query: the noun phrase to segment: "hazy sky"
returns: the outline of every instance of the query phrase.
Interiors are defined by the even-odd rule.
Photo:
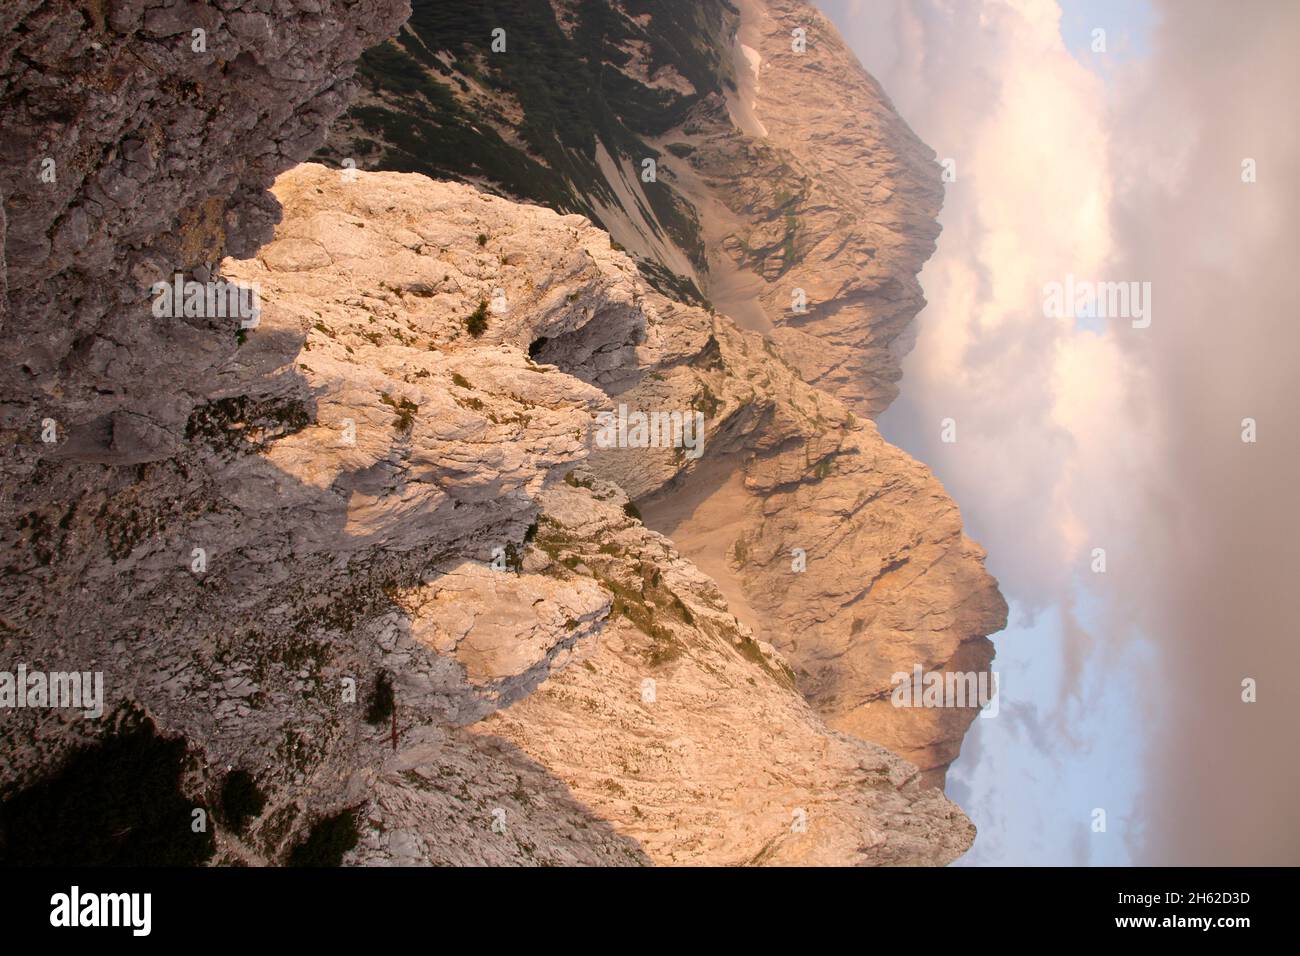
[[[901,398],[880,420],[884,433],[932,467],[956,499],[1012,606],[1012,626],[996,639],[1003,700],[998,718],[977,721],[948,787],[981,829],[967,863],[1300,863],[1300,689],[1300,513],[1296,418],[1300,312],[1287,289],[1298,258],[1300,147],[1293,115],[1300,86],[1300,3],[1070,0],[820,0],[825,10],[916,132],[957,169],[947,189],[938,251],[920,277],[928,299],[915,349],[905,363]],[[1075,280],[1150,283],[1150,326],[1137,328],[1129,318],[1044,316],[1044,286]],[[940,442],[940,420],[957,419],[957,443]],[[1258,680],[1258,702],[1241,701],[1245,678]],[[1241,441],[1244,418],[1256,420],[1257,442]],[[1106,549],[1106,573],[1092,571],[1094,548]],[[1093,832],[1094,810],[1106,810],[1106,832]],[[1245,160],[1254,160],[1257,182],[1242,182]]]

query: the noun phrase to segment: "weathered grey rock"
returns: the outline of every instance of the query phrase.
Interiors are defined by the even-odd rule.
[[[19,450],[38,439],[42,419],[54,419],[68,439],[62,454],[75,461],[128,464],[165,460],[179,447],[189,411],[211,391],[216,369],[234,353],[237,324],[225,319],[164,319],[151,314],[150,284],[179,272],[207,280],[225,255],[247,255],[268,239],[279,212],[265,191],[276,175],[314,150],[351,94],[352,63],[362,50],[391,34],[410,12],[408,0],[277,2],[273,0],[227,0],[214,4],[156,0],[121,0],[110,5],[16,0],[0,12],[0,189],[5,207],[4,255],[7,290],[4,334],[0,339],[0,426],[15,435]],[[20,474],[29,474],[37,455],[18,454]]]
[[[349,865],[451,866],[518,865],[644,866],[652,862],[632,839],[578,800],[566,784],[504,737],[475,734],[466,729],[429,725],[412,730],[402,751],[391,758],[371,790],[358,846],[345,858]]]

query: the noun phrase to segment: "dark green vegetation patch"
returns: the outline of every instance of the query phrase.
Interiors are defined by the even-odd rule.
[[[737,13],[727,0],[624,0],[627,17],[604,0],[581,0],[572,6],[573,21],[562,29],[548,0],[467,3],[415,0],[409,23],[396,38],[363,53],[357,73],[369,95],[340,121],[343,131],[317,157],[337,165],[350,155],[364,168],[422,173],[440,179],[488,181],[505,194],[602,222],[592,201],[618,205],[618,194],[599,167],[598,146],[638,171],[644,159],[685,161],[660,154],[646,142],[680,126],[701,101],[734,86],[724,35]],[[702,266],[705,254],[695,211],[665,182],[638,183],[651,208],[641,212]],[[650,74],[670,64],[696,91],[688,94],[648,86],[622,72],[634,44],[644,49]],[[465,79],[510,98],[524,113],[517,126],[501,112],[481,114],[456,98],[470,91]],[[492,52],[492,31],[506,30],[506,52]],[[522,148],[496,131],[509,126],[522,143]]]

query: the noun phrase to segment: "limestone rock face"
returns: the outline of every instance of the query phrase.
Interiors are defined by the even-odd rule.
[[[258,324],[216,373],[217,389],[188,419],[183,453],[77,497],[74,481],[88,466],[57,459],[73,476],[38,465],[53,480],[32,492],[66,510],[51,541],[44,509],[30,513],[21,546],[37,549],[35,578],[69,596],[56,606],[20,589],[29,579],[13,574],[15,633],[6,645],[21,659],[48,656],[47,627],[65,635],[58,652],[104,670],[110,701],[143,701],[166,729],[204,742],[210,758],[260,771],[276,811],[364,797],[388,717],[364,722],[365,696],[382,678],[392,684],[402,724],[468,723],[529,692],[563,651],[600,629],[611,601],[591,580],[560,584],[516,567],[540,488],[555,482],[585,455],[590,408],[602,395],[593,385],[528,360],[528,344],[549,334],[553,350],[594,381],[643,320],[627,297],[634,270],[589,223],[415,177],[380,177],[356,186],[319,167],[303,167],[283,179],[279,199],[295,209],[279,237],[254,261],[225,263],[225,280],[259,286],[264,306]],[[32,766],[8,768],[12,785],[71,741],[65,727],[38,727],[36,749],[14,748]],[[517,296],[475,338],[465,324],[499,279]],[[502,238],[504,252],[477,242],[486,230]],[[282,844],[268,842],[246,851],[274,857]],[[361,700],[344,698],[343,682],[360,684]],[[190,560],[194,547],[202,550],[202,570]],[[502,266],[513,254],[527,265]]]
[[[205,282],[225,255],[248,255],[269,238],[279,212],[266,190],[275,176],[310,153],[324,139],[326,126],[348,103],[353,63],[361,51],[393,33],[409,13],[409,0],[315,0],[298,4],[248,0],[203,4],[174,0],[123,0],[109,4],[13,0],[0,14],[0,195],[6,208],[3,266],[7,295],[0,377],[6,430],[38,429],[43,418],[55,419],[68,433],[63,455],[74,460],[130,465],[164,459],[178,447],[189,412],[211,386],[216,368],[234,352],[235,322],[194,317],[178,322],[152,314],[150,286],[179,272]]]
[[[683,191],[694,195],[702,184],[721,204],[716,227],[717,254],[710,267],[721,275],[759,276],[759,283],[746,285],[746,295],[758,300],[781,352],[807,381],[837,396],[862,416],[875,416],[898,394],[899,362],[914,340],[908,326],[925,302],[916,275],[934,250],[942,197],[941,175],[933,151],[915,136],[825,17],[807,0],[741,0],[736,30],[738,89],[727,97],[727,118],[750,117],[757,127],[744,136],[720,132],[695,133],[687,142],[698,142],[682,175]],[[737,163],[753,168],[744,178],[733,175]],[[802,30],[803,46],[795,50],[794,32]]]
[[[737,614],[791,662],[801,690],[831,725],[887,747],[921,767],[925,784],[940,786],[977,707],[897,708],[890,701],[895,674],[940,671],[990,675],[994,649],[986,636],[1006,625],[1006,605],[983,563],[984,551],[962,533],[959,511],[929,470],[883,439],[871,421],[857,418],[839,400],[805,383],[768,340],[692,308],[671,309],[678,332],[672,352],[642,347],[642,360],[655,369],[613,399],[637,409],[707,408],[704,455],[693,461],[668,448],[597,449],[591,467],[636,495],[647,522],[667,536],[720,584]]]
[[[646,334],[634,363],[646,372],[600,384],[628,409],[699,411],[706,415],[706,452],[695,460],[672,448],[595,449],[591,466],[637,498],[649,521],[722,585],[736,611],[789,658],[809,699],[833,723],[918,761],[927,783],[940,784],[975,710],[893,708],[886,697],[894,674],[936,670],[988,673],[994,650],[985,637],[1005,625],[1005,606],[976,546],[963,535],[956,507],[927,469],[884,442],[869,421],[896,396],[900,362],[914,338],[910,323],[925,302],[916,275],[934,248],[942,191],[940,167],[822,15],[807,0],[753,0],[634,4],[615,1],[602,7],[598,29],[586,7],[557,2],[528,21],[544,64],[481,55],[481,24],[472,13],[443,15],[434,37],[425,23],[412,24],[412,34],[440,50],[437,64],[424,62],[413,42],[399,41],[366,55],[361,102],[335,128],[321,156],[461,178],[506,194],[582,212],[607,228],[660,293],[645,296]],[[551,122],[561,104],[529,80],[540,67],[602,90],[598,101],[564,123]],[[412,103],[405,86],[413,73],[446,91],[436,118]],[[454,129],[457,148],[410,149],[409,127],[426,143]],[[593,30],[620,53],[592,61],[585,44]],[[807,568],[792,572],[797,547]],[[720,316],[682,303],[709,304]]]
[[[623,496],[614,485],[578,476],[578,487],[559,487],[542,495],[543,519],[536,543],[561,565],[587,569],[616,595],[615,615],[599,640],[580,646],[568,667],[551,675],[533,695],[475,725],[474,732],[506,738],[552,770],[585,805],[635,839],[652,860],[661,863],[727,865],[941,865],[964,851],[975,832],[963,815],[936,790],[924,787],[915,767],[878,746],[827,729],[799,695],[787,661],[735,617],[711,580],[677,554],[668,540],[623,515]]]
[[[351,93],[351,60],[402,22],[403,1],[17,3],[0,12],[1,292],[0,432],[7,468],[0,494],[0,643],[7,663],[103,672],[106,711],[143,710],[166,737],[186,740],[185,798],[215,808],[217,862],[284,863],[341,814],[361,826],[349,863],[947,863],[971,845],[972,825],[936,788],[974,712],[896,711],[880,700],[894,670],[986,667],[1005,608],[946,495],[924,468],[883,442],[867,418],[891,397],[903,327],[921,303],[914,275],[934,239],[930,159],[810,7],[787,0],[665,8],[645,19],[614,3],[609,21],[629,77],[655,94],[618,118],[565,115],[558,153],[532,141],[507,84],[489,90],[444,57],[441,80],[470,92],[455,108],[497,137],[501,152],[477,154],[445,115],[429,151],[454,148],[493,166],[463,177],[498,189],[506,173],[562,212],[415,175],[299,166]],[[0,795],[19,793],[115,727],[64,709],[8,710],[0,734]],[[610,448],[593,439],[592,414],[617,406],[704,416],[703,456],[676,447]],[[160,314],[154,284],[175,278],[242,291],[260,306],[251,321],[206,307]],[[582,123],[634,133],[660,157],[658,185],[639,185],[630,153],[590,139]],[[220,796],[237,769],[253,779],[266,800],[237,826]],[[549,51],[581,36],[582,7],[558,4]],[[812,17],[806,59],[782,55],[792,17]],[[864,130],[827,133],[828,116],[862,107]],[[797,279],[810,306],[794,320],[781,311]],[[805,83],[809,129],[789,115]],[[805,551],[806,570],[787,573],[792,548]]]
[[[628,513],[625,492],[572,468],[588,452],[589,410],[609,403],[583,382],[641,382],[649,390],[665,389],[682,369],[705,368],[726,400],[754,390],[719,371],[730,348],[753,348],[756,366],[769,357],[757,336],[742,337],[727,321],[669,301],[646,287],[629,261],[586,221],[484,195],[468,187],[399,174],[364,174],[352,181],[320,166],[301,166],[280,178],[276,192],[287,213],[274,241],[249,263],[227,263],[228,276],[260,284],[268,304],[250,343],[287,322],[312,323],[295,365],[320,406],[361,421],[365,406],[344,404],[376,370],[391,377],[377,384],[414,405],[409,442],[435,460],[458,454],[475,477],[506,453],[537,447],[522,463],[539,477],[525,488],[534,508],[533,531],[500,537],[505,570],[494,570],[490,529],[505,516],[505,491],[460,497],[464,522],[477,515],[478,537],[454,546],[472,557],[436,565],[418,584],[386,590],[397,610],[371,623],[403,710],[464,724],[496,712],[473,727],[474,735],[499,735],[566,783],[574,795],[657,862],[941,862],[961,852],[972,834],[966,821],[908,765],[870,745],[828,731],[800,697],[788,666],[736,619],[711,581]],[[786,441],[798,433],[785,419],[813,420],[822,401],[831,415],[845,413],[782,369],[764,389],[797,391],[793,400],[735,416],[718,441],[738,448]],[[430,860],[439,856],[419,834],[439,803],[416,777],[435,775],[427,763],[402,764],[396,779],[385,778],[375,820],[383,834],[402,829]],[[660,777],[637,770],[648,728],[634,729],[645,681],[667,681],[681,697],[662,713]],[[465,331],[465,316],[494,296],[500,305],[479,338]],[[382,305],[356,302],[354,288],[419,289],[420,295],[389,293]],[[766,770],[777,738],[788,748],[779,771]],[[806,832],[790,830],[796,808],[818,822]],[[309,242],[319,251],[305,263],[284,254]],[[314,459],[309,470],[333,487],[340,479]],[[480,438],[457,420],[467,413],[480,417]],[[376,506],[382,515],[399,505],[390,491]],[[550,460],[537,431],[565,453]],[[301,468],[281,441],[281,467]],[[457,448],[439,443],[455,424]],[[672,449],[652,450],[671,469]],[[506,821],[527,811],[512,802]],[[382,417],[366,430],[386,432]],[[419,512],[399,512],[408,526]],[[620,789],[634,797],[610,802]]]
[[[827,729],[795,691],[788,665],[732,615],[714,583],[674,552],[670,543],[625,514],[626,498],[617,487],[580,471],[567,483],[544,492],[533,563],[542,578],[559,582],[597,582],[615,596],[614,614],[598,640],[578,642],[566,667],[555,670],[533,694],[462,732],[434,725],[415,730],[378,780],[362,844],[350,855],[351,862],[435,863],[781,865],[934,865],[963,853],[975,834],[967,819],[935,789],[924,788],[914,767],[879,747]]]
[[[269,793],[263,849],[274,859],[318,808],[357,798],[353,753],[366,732],[340,703],[340,682],[374,677],[369,650],[330,641],[371,601],[375,578],[346,572],[355,552],[328,547],[344,539],[335,490],[299,483],[260,454],[313,422],[314,405],[284,368],[300,344],[271,334],[242,358],[238,318],[155,314],[152,284],[176,276],[208,283],[225,255],[249,255],[270,236],[280,211],[265,187],[317,146],[350,93],[352,62],[362,50],[392,33],[410,12],[405,0],[317,0],[295,4],[237,0],[208,4],[161,0],[82,4],[58,0],[16,0],[0,9],[0,292],[0,436],[6,463],[0,494],[0,638],[6,666],[103,672],[106,711],[128,702],[153,714],[163,734],[195,740],[204,786],[218,786],[228,767],[241,767],[263,778]],[[108,725],[65,710],[6,710],[0,754],[0,789],[7,795],[56,769],[69,748],[105,733]],[[415,560],[395,550],[366,563],[382,575]]]
[[[504,738],[471,733],[468,729],[431,724],[411,730],[400,753],[392,757],[372,787],[358,846],[345,857],[348,864],[371,866],[646,866],[652,862],[633,840],[574,797],[572,791],[549,770]]]
[[[40,466],[42,505],[27,513],[15,551],[33,570],[8,576],[7,651],[55,667],[62,655],[104,670],[108,704],[143,703],[164,731],[196,742],[209,781],[233,766],[254,773],[268,804],[242,834],[219,833],[220,860],[258,863],[284,859],[317,821],[346,810],[362,821],[353,863],[946,863],[974,839],[969,821],[909,765],[880,748],[829,729],[797,692],[789,665],[738,620],[712,581],[638,521],[623,490],[586,472],[593,409],[703,351],[709,375],[740,335],[724,321],[661,299],[590,222],[411,174],[358,175],[304,164],[279,177],[275,190],[285,221],[253,259],[223,263],[224,279],[260,289],[261,317],[213,375],[218,386],[189,417],[177,456],[133,469],[59,458]],[[35,712],[7,729],[5,784],[19,788],[92,729]],[[763,443],[756,423],[792,413],[737,416],[728,441]],[[663,686],[658,708],[646,710],[645,688]]]

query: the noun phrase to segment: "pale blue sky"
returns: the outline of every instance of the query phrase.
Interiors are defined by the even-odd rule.
[[[1107,51],[1111,60],[1139,59],[1150,55],[1152,31],[1155,27],[1155,14],[1150,4],[1144,0],[1057,0],[1062,10],[1061,34],[1068,48],[1078,59],[1091,67],[1103,69],[1105,61],[1096,58],[1091,51],[1093,30],[1099,28],[1106,30]]]

